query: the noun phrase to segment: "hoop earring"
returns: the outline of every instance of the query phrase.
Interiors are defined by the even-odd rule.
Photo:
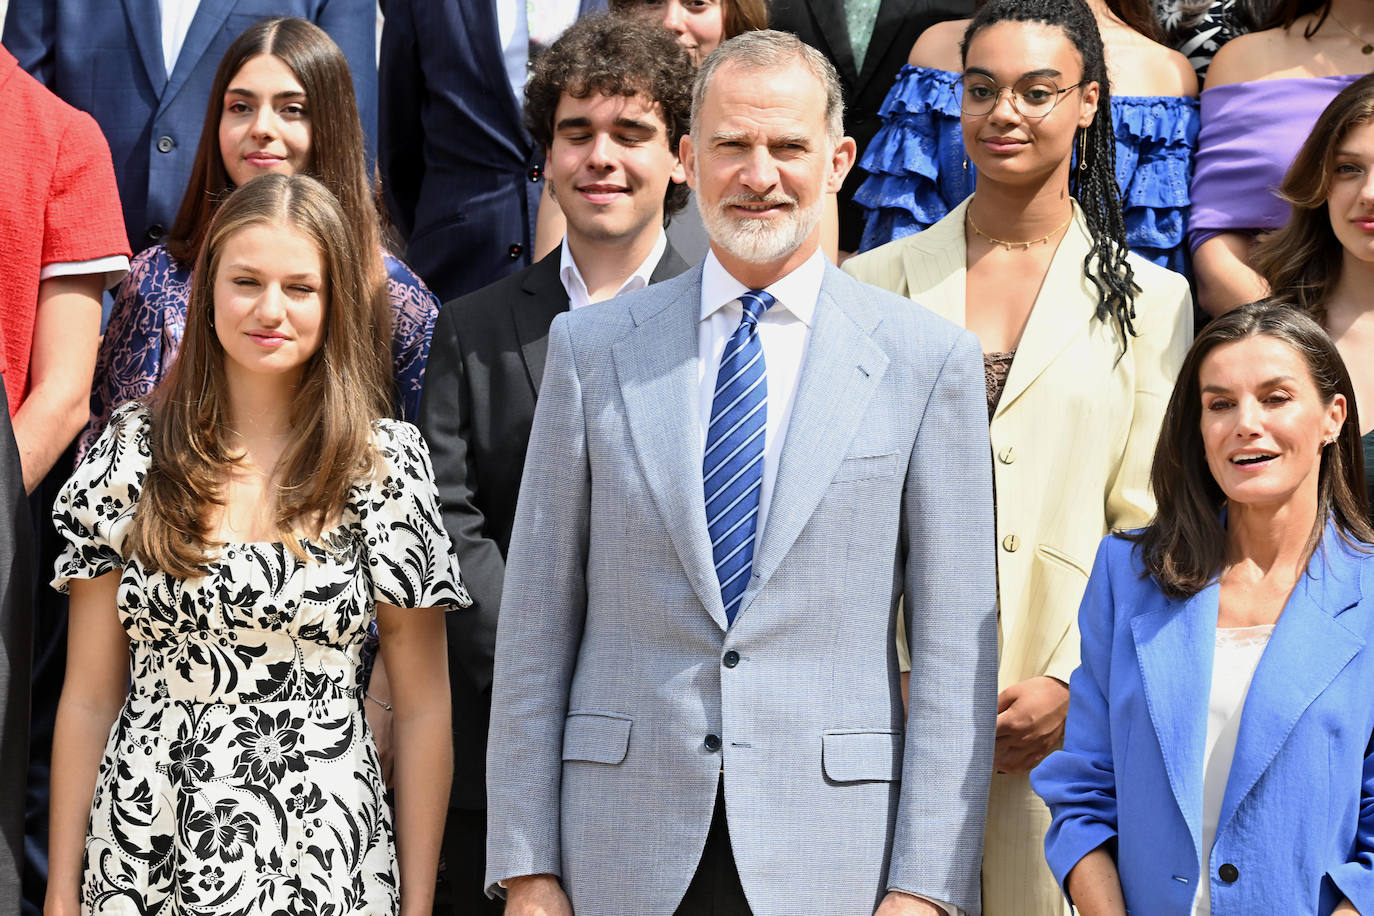
[[[1079,137],[1079,143],[1078,170],[1081,172],[1086,171],[1087,166],[1086,161],[1086,128],[1080,128]]]

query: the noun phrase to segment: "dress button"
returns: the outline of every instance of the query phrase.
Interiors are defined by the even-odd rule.
[[[165,236],[166,230],[164,226],[158,222],[149,227],[146,233],[147,239],[152,242],[158,242]]]
[[[1233,864],[1227,863],[1220,866],[1218,870],[1218,876],[1220,880],[1228,884],[1233,883],[1239,879],[1239,871]]]
[[[539,166],[535,166],[530,169],[528,173],[529,180],[536,183],[541,180],[543,173],[543,169]]]
[[[508,259],[515,260],[519,258],[523,252],[523,245],[517,243],[509,245],[508,252]]]
[[[159,151],[163,153],[170,153],[176,146],[176,142],[172,137],[164,135],[158,139],[156,144]]]
[[[1016,459],[1016,455],[1013,447],[1009,446],[999,453],[998,457],[1001,462],[1005,464],[1012,464]]]
[[[734,650],[730,650],[725,653],[722,660],[725,667],[729,668],[733,668],[737,666],[740,660],[740,656],[738,652]]]
[[[717,751],[721,748],[722,742],[720,736],[713,734],[708,734],[705,738],[704,743],[707,750],[713,752]]]
[[[1002,539],[1002,548],[1008,552],[1013,552],[1017,551],[1020,545],[1020,540],[1015,534],[1009,534]]]

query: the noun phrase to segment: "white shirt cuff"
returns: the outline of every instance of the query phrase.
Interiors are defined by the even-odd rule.
[[[56,262],[42,266],[40,274],[40,281],[59,276],[76,276],[96,274],[104,274],[104,289],[110,289],[119,283],[127,273],[129,268],[129,257],[122,255],[117,255],[76,262]]]

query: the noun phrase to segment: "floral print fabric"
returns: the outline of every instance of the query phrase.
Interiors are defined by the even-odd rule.
[[[342,523],[318,538],[300,541],[310,560],[304,563],[280,543],[227,544],[199,579],[179,580],[120,555],[150,459],[147,411],[137,403],[121,408],[57,499],[54,523],[69,543],[57,563],[55,586],[120,570],[117,611],[130,640],[132,689],[109,737],[99,769],[86,845],[81,911],[98,914],[320,914],[391,914],[399,907],[393,836],[378,757],[361,711],[358,654],[378,601],[405,607],[463,607],[470,603],[441,523],[427,451],[415,427],[397,421],[379,420],[373,431],[381,461],[373,476],[354,485]]]

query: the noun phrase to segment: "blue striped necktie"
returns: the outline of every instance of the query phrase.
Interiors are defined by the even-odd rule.
[[[703,463],[705,505],[715,567],[728,622],[733,623],[750,576],[763,475],[767,387],[764,354],[756,332],[761,314],[777,301],[767,291],[751,290],[738,297],[744,309],[741,323],[725,345],[717,377]]]

